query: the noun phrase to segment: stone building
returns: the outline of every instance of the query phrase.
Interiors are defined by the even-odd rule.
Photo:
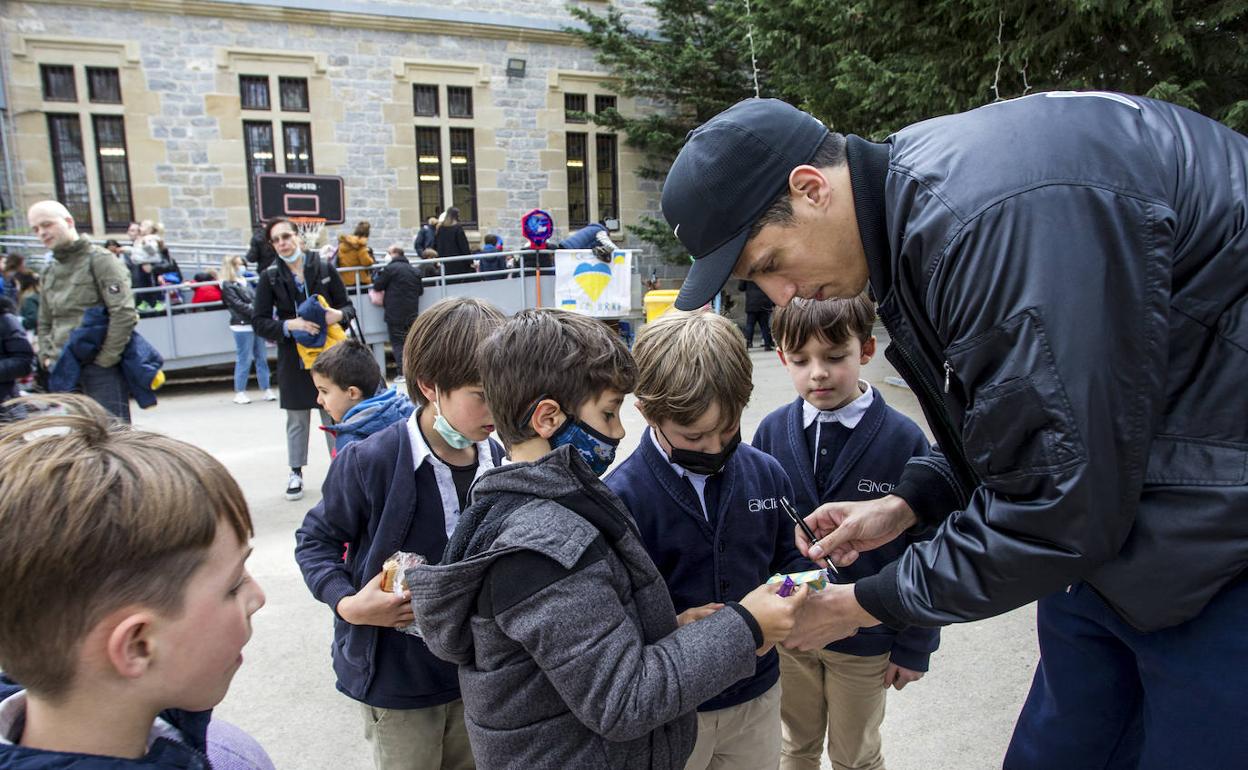
[[[500,233],[508,247],[519,246],[519,217],[534,207],[553,214],[559,234],[612,213],[626,226],[658,210],[658,184],[636,176],[642,159],[617,136],[574,114],[614,108],[634,115],[647,106],[616,94],[588,51],[563,29],[574,21],[560,0],[254,0],[8,0],[0,3],[3,179],[3,206],[20,211],[38,199],[58,198],[74,212],[84,232],[100,237],[124,232],[130,220],[163,221],[168,240],[245,244],[256,220],[253,175],[260,172],[335,174],[345,179],[347,228],[362,218],[372,222],[374,244],[397,240],[408,243],[424,218],[455,204],[474,244],[487,232]],[[653,24],[643,0],[615,0],[636,27]],[[605,11],[600,0],[573,0],[578,4]]]

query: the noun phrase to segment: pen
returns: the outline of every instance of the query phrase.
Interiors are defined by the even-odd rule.
[[[803,532],[811,544],[815,543],[818,539],[803,519],[785,496],[780,496],[779,501],[781,506],[784,511]],[[825,558],[827,568],[831,576],[835,576],[833,581],[836,582],[835,578],[839,578],[839,572],[828,554]]]

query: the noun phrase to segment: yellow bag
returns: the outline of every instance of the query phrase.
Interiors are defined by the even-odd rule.
[[[310,370],[320,354],[337,344],[347,340],[347,334],[338,323],[328,325],[327,333],[324,345],[317,347],[308,347],[297,343],[297,350],[305,369]],[[316,295],[319,302],[326,310],[330,309],[328,302],[322,295]]]

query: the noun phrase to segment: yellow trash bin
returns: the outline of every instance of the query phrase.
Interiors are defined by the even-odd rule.
[[[662,315],[674,306],[679,290],[652,290],[645,294],[643,300],[646,323],[650,322]]]

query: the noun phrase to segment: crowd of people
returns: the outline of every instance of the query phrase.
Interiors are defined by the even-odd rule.
[[[253,330],[276,345],[292,475],[288,495],[299,496],[312,407],[320,408],[334,454],[320,497],[295,533],[294,555],[310,593],[333,611],[332,668],[339,692],[356,703],[376,768],[816,768],[881,768],[884,697],[923,678],[944,624],[974,621],[1036,601],[1041,658],[1003,763],[1006,769],[1236,767],[1248,753],[1244,615],[1248,605],[1245,363],[1248,140],[1215,122],[1155,99],[1094,92],[1039,94],[909,126],[882,144],[839,134],[783,101],[747,99],[691,132],[664,183],[662,213],[695,261],[671,312],[644,326],[631,350],[599,320],[555,309],[525,309],[509,317],[482,299],[447,298],[416,314],[402,342],[403,389],[386,389],[379,364],[344,332],[356,311],[334,264],[304,246],[292,221],[269,222],[262,238],[275,253],[250,298]],[[53,254],[37,309],[38,357],[74,353],[89,300],[108,310],[79,383],[87,394],[18,401],[34,415],[0,425],[0,766],[270,766],[260,746],[208,713],[225,695],[265,595],[245,569],[253,527],[241,490],[218,460],[183,442],[114,425],[115,397],[137,314],[123,263],[79,236],[61,204],[42,202],[29,211],[32,228]],[[753,365],[741,330],[703,305],[735,275],[777,302],[767,330],[795,389],[744,443],[740,415],[753,394]],[[914,389],[937,445],[859,376],[876,351],[876,313],[890,332],[889,360]],[[647,425],[639,448],[613,469],[627,393]]]

